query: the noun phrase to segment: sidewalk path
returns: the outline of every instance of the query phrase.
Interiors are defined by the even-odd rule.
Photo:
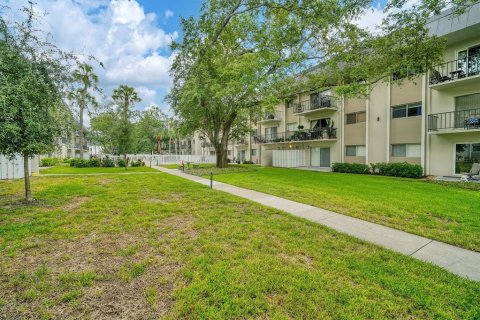
[[[338,231],[412,257],[435,264],[463,277],[478,281],[480,281],[480,253],[475,252],[395,229],[312,206],[251,190],[238,187],[224,183],[213,181],[213,188],[222,191],[259,203],[326,226]],[[152,167],[166,173],[177,176],[209,186],[211,180],[200,177],[186,174],[176,169],[170,169],[154,166]]]

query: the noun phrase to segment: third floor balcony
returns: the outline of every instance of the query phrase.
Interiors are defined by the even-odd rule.
[[[429,82],[432,89],[441,90],[467,84],[476,82],[480,84],[480,52],[476,52],[465,57],[443,63],[435,67],[430,72]]]
[[[319,112],[337,110],[336,102],[333,96],[327,95],[319,95],[314,98],[310,98],[310,99],[299,102],[293,104],[293,112],[297,114],[307,115],[321,113]]]
[[[281,121],[282,117],[282,113],[279,111],[276,111],[272,112],[265,112],[264,116],[262,118],[259,122],[265,125],[272,124],[277,124]]]

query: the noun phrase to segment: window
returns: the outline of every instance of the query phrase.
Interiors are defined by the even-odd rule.
[[[251,149],[251,156],[256,156],[257,154],[257,149]]]
[[[392,150],[391,155],[394,157],[420,157],[421,155],[421,145],[419,144],[394,144],[396,145],[392,145]]]
[[[366,122],[366,112],[354,112],[356,113],[352,113],[346,114],[346,124],[353,124],[357,123]]]
[[[398,106],[392,107],[392,118],[401,118],[417,116],[421,116],[422,112],[422,107],[420,101],[419,103],[415,103]]]
[[[455,168],[455,173],[469,172],[471,170],[473,163],[477,163],[480,162],[480,143],[475,143],[473,144],[468,143],[464,144],[456,144]]]
[[[480,71],[480,66],[479,62],[480,58],[480,45],[477,45],[458,52],[457,68],[463,71],[463,76],[467,75],[469,76],[478,74]]]
[[[324,118],[320,119],[314,120],[310,122],[311,124],[311,129],[320,129],[325,128],[329,125],[330,121],[330,118]]]
[[[272,127],[268,128],[265,128],[265,134],[267,137],[268,138],[275,138],[277,133],[277,127]]]
[[[366,150],[365,146],[360,146],[346,146],[346,156],[365,156],[366,154]]]
[[[296,121],[295,123],[288,123],[287,126],[287,131],[296,131],[298,128]]]

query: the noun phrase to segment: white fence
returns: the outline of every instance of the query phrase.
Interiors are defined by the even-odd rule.
[[[139,155],[127,155],[130,162],[140,160],[144,161],[148,165],[152,164],[153,165],[173,164],[177,164],[181,161],[193,163],[215,163],[216,161],[215,156],[186,155],[159,155],[141,154]],[[102,155],[102,159],[106,156],[114,160],[123,159],[123,156],[114,155]]]
[[[273,167],[278,167],[291,168],[300,167],[305,165],[305,150],[273,150],[272,159]]]
[[[17,156],[14,160],[10,160],[6,157],[0,154],[0,180],[4,180],[19,179],[24,178],[24,170],[23,157]],[[32,171],[38,171],[38,159],[39,158],[35,157],[29,161],[29,170],[30,170],[29,174],[31,175]]]

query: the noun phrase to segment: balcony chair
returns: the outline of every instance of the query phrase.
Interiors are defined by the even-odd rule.
[[[465,125],[464,123],[465,129],[480,128],[480,118],[476,117],[470,117],[466,119],[465,120]]]
[[[462,180],[465,181],[470,181],[474,180],[476,181],[480,181],[480,163],[473,163],[472,167],[468,173],[463,173]]]

